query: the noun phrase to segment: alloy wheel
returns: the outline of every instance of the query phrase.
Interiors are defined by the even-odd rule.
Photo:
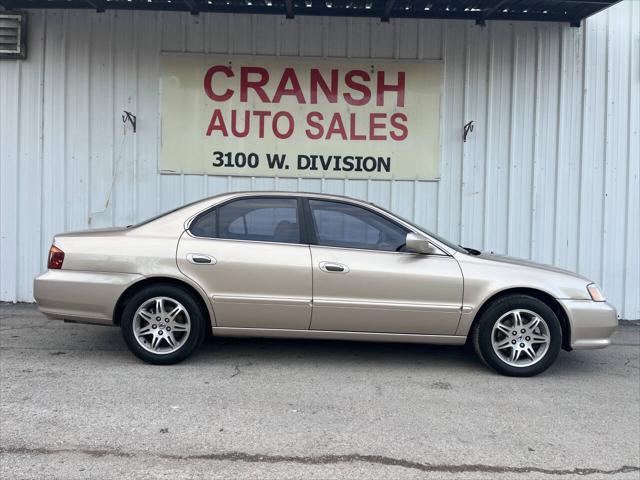
[[[177,300],[167,297],[154,297],[142,303],[135,313],[132,326],[135,339],[140,346],[151,353],[164,355],[172,353],[180,349],[189,337],[191,329],[191,320],[187,309]]]
[[[497,356],[505,363],[514,367],[528,367],[537,363],[547,354],[551,340],[550,330],[544,319],[533,311],[522,309],[513,309],[502,315],[494,324],[491,335],[492,347]]]

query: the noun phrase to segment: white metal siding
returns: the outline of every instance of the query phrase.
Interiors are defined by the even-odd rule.
[[[260,16],[145,12],[34,11],[29,14],[29,60],[0,62],[0,232],[0,299],[11,301],[32,301],[32,278],[43,269],[51,237],[58,231],[128,224],[200,197],[232,190],[264,189],[325,191],[372,200],[465,245],[527,258],[576,270],[599,282],[625,318],[640,319],[640,2],[627,0],[588,20],[580,30],[559,24],[490,22],[486,29],[467,22],[393,20],[389,23],[363,19]],[[158,174],[159,128],[159,51],[424,59],[445,59],[445,78],[441,130],[441,182],[249,178]],[[122,129],[122,109],[138,115],[138,133]],[[475,129],[463,144],[462,126],[474,119]]]

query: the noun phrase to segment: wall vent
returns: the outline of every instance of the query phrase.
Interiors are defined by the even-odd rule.
[[[26,59],[26,14],[22,13],[0,13],[0,59]]]

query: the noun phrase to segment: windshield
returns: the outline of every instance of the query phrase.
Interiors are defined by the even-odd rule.
[[[419,230],[425,233],[439,242],[454,250],[458,252],[465,253],[470,253],[465,249],[444,238],[413,222],[403,217],[384,208],[374,204],[378,208],[401,220]]]

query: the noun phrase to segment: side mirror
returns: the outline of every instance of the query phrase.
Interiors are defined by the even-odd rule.
[[[434,245],[426,238],[421,236],[414,233],[408,233],[406,237],[406,248],[411,252],[423,254],[436,254],[439,252]]]

